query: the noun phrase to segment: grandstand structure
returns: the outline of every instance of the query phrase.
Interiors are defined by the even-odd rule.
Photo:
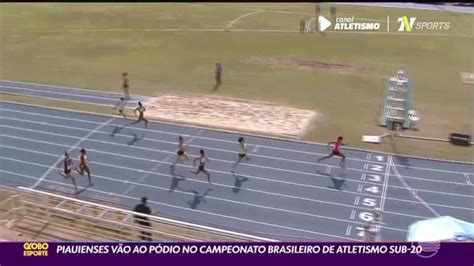
[[[275,241],[275,240],[236,232],[203,226],[155,216],[138,213],[121,208],[111,206],[105,202],[98,203],[76,199],[65,195],[21,187],[15,188],[0,186],[0,226],[19,233],[28,240],[95,241],[140,241],[142,232],[150,233],[153,241],[199,241],[228,242],[240,241],[251,242]],[[148,218],[151,226],[143,227],[136,223],[136,215]]]

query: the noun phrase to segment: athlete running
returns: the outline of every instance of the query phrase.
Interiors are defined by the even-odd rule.
[[[184,138],[181,136],[180,135],[178,139],[178,143],[179,147],[178,148],[176,161],[171,165],[171,168],[174,169],[175,165],[179,162],[183,162],[186,160],[188,160],[188,156],[185,151],[187,147],[187,145],[184,145]]]
[[[247,160],[249,159],[247,153],[247,146],[245,142],[243,137],[240,137],[238,140],[238,141],[240,144],[240,151],[238,156],[238,160],[234,163],[232,172],[234,172],[235,167],[243,160]]]
[[[80,160],[79,169],[76,169],[76,170],[82,177],[84,174],[84,172],[86,172],[88,176],[89,181],[89,185],[92,186],[90,170],[86,162],[87,160],[88,162],[86,155],[86,151],[83,147],[80,151],[80,155],[79,160]]]
[[[143,121],[145,122],[145,127],[147,127],[148,120],[144,118],[144,111],[146,110],[145,108],[139,100],[138,105],[138,106],[134,111],[135,116],[137,116],[136,112],[139,111],[138,120],[130,124],[135,124],[140,122]]]
[[[120,115],[124,117],[125,119],[126,117],[126,116],[124,112],[124,110],[126,103],[124,97],[121,97],[119,101],[115,106],[114,109],[117,109],[119,114]]]
[[[195,172],[191,172],[194,173],[196,175],[202,172],[206,174],[209,184],[212,184],[210,180],[210,174],[205,168],[206,161],[207,162],[209,162],[209,160],[205,154],[204,150],[201,149],[200,152],[200,157],[194,159],[193,164],[195,168],[196,166],[196,161],[199,161],[199,166],[197,171]]]
[[[383,224],[382,220],[382,216],[381,212],[379,208],[376,208],[374,214],[373,219],[368,221],[364,226],[364,241],[368,242],[379,241],[381,240],[380,231],[381,224]]]
[[[73,184],[76,194],[77,192],[77,186],[75,180],[75,179],[72,175],[73,161],[71,157],[69,155],[67,151],[65,151],[64,156],[63,162],[58,165],[58,169],[60,174],[66,179],[70,179]],[[62,168],[63,170],[61,172],[61,165],[62,163]]]
[[[344,146],[348,144],[347,143],[343,143],[343,137],[341,136],[339,136],[336,141],[332,141],[327,144],[329,145],[334,144],[333,150],[332,150],[331,154],[328,155],[320,158],[316,161],[319,163],[323,160],[330,158],[333,156],[337,156],[342,157],[341,161],[340,166],[344,168],[345,166],[345,158],[346,158],[344,154],[340,152],[340,146]]]

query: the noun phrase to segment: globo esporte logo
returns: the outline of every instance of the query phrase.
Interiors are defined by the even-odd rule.
[[[26,256],[48,256],[48,254],[49,244],[44,242],[25,242],[23,245],[23,255]]]

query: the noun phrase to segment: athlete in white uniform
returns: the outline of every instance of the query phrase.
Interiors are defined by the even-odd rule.
[[[122,115],[125,119],[126,117],[126,116],[124,112],[124,107],[125,109],[126,102],[124,98],[125,97],[121,97],[118,103],[116,104],[114,109],[117,109],[119,113],[119,115]]]

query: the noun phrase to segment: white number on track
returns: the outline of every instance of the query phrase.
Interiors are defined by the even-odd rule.
[[[381,176],[379,175],[373,174],[369,174],[369,178],[368,178],[370,181],[379,182],[381,181]]]
[[[373,220],[373,215],[371,213],[367,212],[362,212],[359,214],[359,218],[366,222]]]
[[[379,188],[377,186],[374,186],[366,188],[363,190],[371,192],[377,194],[375,193],[379,193]]]
[[[376,206],[376,200],[371,198],[364,198],[362,202],[363,205],[367,206],[372,207]]]
[[[379,165],[371,165],[370,168],[370,170],[382,172],[383,170],[383,166]]]

